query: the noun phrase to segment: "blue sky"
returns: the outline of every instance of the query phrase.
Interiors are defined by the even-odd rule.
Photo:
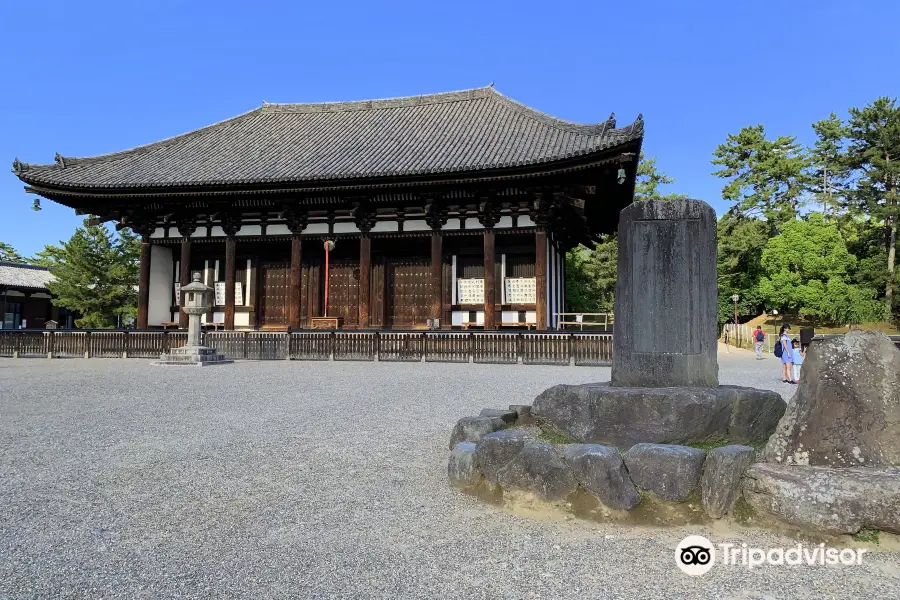
[[[722,213],[721,181],[711,175],[710,154],[726,135],[746,125],[764,123],[771,134],[792,134],[811,142],[811,122],[885,95],[900,96],[900,45],[896,28],[900,18],[900,1],[624,2],[590,1],[578,2],[465,2],[312,2],[269,0],[261,2],[155,0],[151,2],[37,1],[6,3],[0,14],[0,45],[5,83],[0,99],[0,158],[7,167],[0,176],[0,238],[27,256],[70,235],[81,220],[70,210],[44,199],[40,213],[30,210],[33,199],[9,170],[15,156],[26,162],[52,163],[55,151],[70,156],[86,156],[128,148],[201,127],[269,102],[333,101],[411,95],[477,87],[493,82],[501,93],[555,116],[581,122],[603,122],[613,110],[623,124],[643,112],[646,123],[645,151],[678,181],[669,189],[707,200]]]

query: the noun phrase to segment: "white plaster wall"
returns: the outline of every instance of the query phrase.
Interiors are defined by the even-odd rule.
[[[443,229],[453,230],[457,230],[460,228],[459,219],[457,218],[450,218],[447,222],[443,227]]]
[[[266,235],[290,235],[291,232],[287,225],[283,224],[276,224],[267,226]]]
[[[164,238],[166,233],[166,232],[165,228],[159,227],[154,230],[150,237],[153,238]]]
[[[261,235],[261,225],[243,225],[236,235],[241,236]]]
[[[404,231],[416,231],[429,230],[430,228],[424,220],[410,220],[404,222]]]
[[[518,322],[519,318],[519,311],[502,311],[502,323],[514,323]]]
[[[495,227],[502,228],[512,228],[512,216],[501,216],[497,223]]]
[[[201,226],[203,227],[197,227],[191,235],[190,237],[206,237],[207,227],[205,226]]]
[[[465,228],[466,230],[475,229],[483,229],[483,227],[477,218],[470,217],[466,219]]]
[[[151,245],[150,250],[150,267],[148,313],[148,326],[159,326],[163,322],[171,321],[170,304],[173,285],[173,273],[172,250],[161,246]]]
[[[250,327],[250,313],[241,312],[239,313],[235,313],[235,328],[240,327]],[[223,314],[223,323],[224,321],[224,312]]]
[[[394,221],[379,221],[374,226],[371,231],[374,232],[395,232],[399,231],[399,226],[398,222]]]
[[[359,232],[359,228],[357,227],[355,223],[349,222],[336,222],[334,225],[333,231],[335,234],[340,233],[355,233]]]
[[[304,234],[315,234],[319,235],[323,234],[327,234],[329,230],[327,223],[309,223],[304,232]]]
[[[518,227],[530,227],[535,225],[532,219],[527,215],[520,215],[518,218]]]
[[[525,322],[527,323],[531,323],[533,324],[537,322],[536,317],[536,312],[534,311],[526,311],[525,316]]]
[[[212,226],[210,235],[213,237],[224,237],[225,233],[221,226]]]

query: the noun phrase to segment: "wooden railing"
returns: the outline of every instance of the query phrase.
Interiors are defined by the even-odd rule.
[[[229,358],[251,360],[323,360],[484,363],[493,364],[530,364],[596,366],[609,365],[612,359],[612,334],[576,332],[410,331],[381,330],[339,331],[304,330],[288,332],[203,332],[202,344],[214,347]],[[186,343],[187,333],[182,331],[138,330],[0,330],[0,357],[154,358]]]

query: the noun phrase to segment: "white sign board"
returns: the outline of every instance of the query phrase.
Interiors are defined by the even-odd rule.
[[[180,288],[181,284],[179,282],[175,282],[177,283],[174,283],[174,290],[175,300],[174,305],[176,306],[180,306]]]
[[[462,305],[484,304],[484,278],[471,278],[469,279],[457,279],[458,295],[458,303]]]
[[[508,304],[536,304],[536,278],[505,278],[505,302]]]
[[[215,306],[225,306],[225,282],[215,282],[214,286],[215,294]],[[235,306],[243,306],[243,297],[242,282],[236,280],[235,285]]]

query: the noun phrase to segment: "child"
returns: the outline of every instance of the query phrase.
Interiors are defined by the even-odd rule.
[[[795,339],[792,342],[793,367],[792,365],[793,384],[799,383],[800,377],[801,366],[805,358],[805,350],[802,349],[799,340]]]

